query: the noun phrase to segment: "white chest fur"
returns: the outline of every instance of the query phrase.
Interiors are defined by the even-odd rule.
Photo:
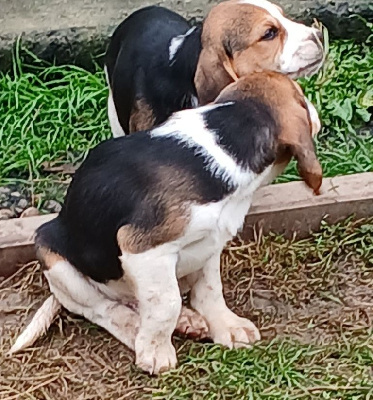
[[[221,201],[204,205],[192,205],[191,210],[191,219],[184,236],[178,240],[179,254],[177,266],[177,277],[181,278],[202,268],[206,260],[218,252],[221,252],[226,243],[233,238],[242,227],[246,216],[249,210],[254,192],[271,174],[273,166],[269,166],[262,174],[256,176],[250,184],[240,187],[233,193]]]

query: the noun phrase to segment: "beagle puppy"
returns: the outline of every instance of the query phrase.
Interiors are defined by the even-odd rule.
[[[111,128],[115,137],[141,130],[149,129],[164,122],[173,112],[210,103],[215,99],[222,89],[239,78],[252,72],[266,70],[277,71],[287,75],[293,79],[313,74],[321,67],[324,57],[321,32],[313,28],[292,21],[284,16],[282,9],[266,0],[229,0],[216,5],[207,16],[202,26],[191,27],[183,17],[165,8],[154,6],[144,8],[135,12],[120,24],[113,34],[106,55],[105,69],[109,88],[108,111]]]
[[[71,312],[81,315],[104,328],[135,352],[137,366],[151,374],[157,374],[175,367],[178,359],[170,337],[182,320],[183,330],[203,330],[215,342],[231,348],[246,346],[260,339],[259,331],[250,320],[237,316],[227,307],[223,295],[220,273],[220,255],[223,248],[242,226],[256,189],[270,182],[293,155],[297,161],[299,174],[317,194],[322,182],[322,170],[316,156],[312,136],[320,127],[318,118],[313,118],[300,88],[290,78],[275,72],[251,74],[226,87],[213,104],[174,113],[163,125],[133,135],[107,140],[93,149],[76,173],[68,190],[64,205],[58,217],[40,227],[36,235],[36,248],[52,293],[38,311],[28,327],[17,340],[10,352],[18,351],[33,343],[40,334],[46,330],[62,305]],[[183,291],[190,291],[191,309],[181,309]]]

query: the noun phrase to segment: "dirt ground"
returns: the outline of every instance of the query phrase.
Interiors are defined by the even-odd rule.
[[[275,337],[290,338],[304,344],[326,345],[361,337],[367,338],[373,346],[372,326],[373,328],[373,221],[357,221],[330,227],[324,227],[322,232],[302,241],[286,240],[280,237],[259,237],[255,242],[243,243],[238,239],[230,244],[222,255],[224,286],[227,303],[238,314],[250,318],[260,327],[264,343]],[[38,340],[34,347],[12,357],[6,355],[15,337],[49,293],[38,264],[34,262],[24,266],[14,277],[0,283],[0,400],[41,399],[140,399],[150,398],[158,389],[159,381],[153,380],[135,368],[133,354],[107,333],[82,318],[63,312],[45,336]],[[176,337],[175,342],[181,352],[189,351],[191,342]]]

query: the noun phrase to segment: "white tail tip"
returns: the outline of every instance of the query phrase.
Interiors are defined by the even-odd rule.
[[[31,345],[41,336],[47,331],[56,316],[61,310],[61,306],[60,302],[56,299],[54,295],[47,298],[40,308],[39,308],[29,324],[26,328],[17,339],[15,343],[11,348],[8,354],[13,354],[22,350]]]

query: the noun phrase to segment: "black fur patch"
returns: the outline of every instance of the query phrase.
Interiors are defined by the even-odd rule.
[[[161,195],[155,198],[150,195],[158,190],[157,168],[165,166],[193,178],[189,196],[197,192],[203,203],[219,201],[233,190],[232,186],[211,175],[204,165],[204,158],[195,154],[195,149],[185,148],[172,138],[151,138],[148,132],[140,132],[135,135],[109,140],[102,143],[92,150],[75,175],[69,188],[62,211],[56,219],[44,225],[37,230],[36,246],[45,246],[64,257],[81,272],[99,282],[103,282],[113,279],[118,279],[123,275],[119,260],[120,253],[116,238],[118,229],[127,223],[144,229],[149,229],[162,222],[165,200]],[[182,202],[189,200],[184,191],[179,194]]]
[[[194,77],[201,48],[201,27],[196,28],[186,39],[176,55],[175,61],[170,66],[169,53],[169,48],[172,38],[186,33],[191,27],[186,19],[171,11],[157,6],[150,6],[135,12],[119,25],[113,35],[106,54],[106,64],[114,101],[120,123],[125,132],[129,133],[129,122],[131,111],[136,100],[143,100],[153,111],[156,125],[164,122],[173,112],[192,107],[191,97],[196,95],[194,83]]]
[[[277,150],[278,140],[277,139],[280,133],[275,114],[271,107],[265,104],[260,99],[250,98],[238,101],[233,98],[225,97],[224,102],[233,100],[233,104],[211,110],[205,113],[204,116],[208,129],[215,131],[219,139],[219,143],[237,160],[238,164],[245,168],[249,168],[256,173],[260,173],[275,160]]]

